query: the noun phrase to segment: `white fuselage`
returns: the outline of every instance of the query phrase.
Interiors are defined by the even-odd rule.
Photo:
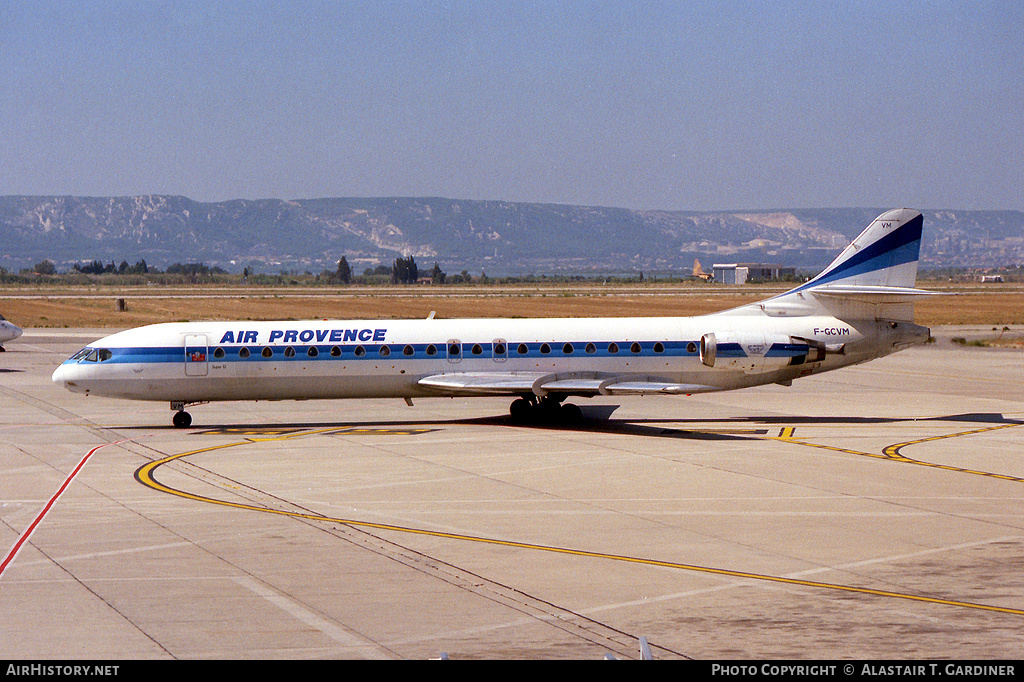
[[[102,338],[57,368],[52,380],[75,392],[130,399],[193,402],[236,400],[399,397],[525,393],[529,390],[457,387],[445,390],[443,378],[499,373],[503,377],[590,378],[615,377],[619,385],[693,385],[695,392],[786,382],[803,375],[834,369],[877,357],[927,338],[927,330],[908,323],[897,329],[882,321],[844,321],[828,316],[788,318],[711,315],[691,318],[498,319],[167,323],[138,328]],[[570,383],[565,395],[595,395],[615,392],[615,386],[582,388]],[[710,333],[717,341],[717,356],[710,367],[700,345]],[[826,352],[807,354],[807,342]]]
[[[152,325],[115,334],[93,343],[55,369],[52,381],[76,392],[129,399],[169,401],[176,414],[172,423],[181,428],[192,424],[184,405],[207,401],[337,398],[368,398],[475,395],[515,396],[509,411],[515,418],[564,412],[569,417],[580,416],[580,407],[561,402],[570,396],[701,393],[775,383],[787,385],[796,378],[869,360],[929,339],[929,329],[913,324],[913,301],[931,293],[914,288],[923,222],[921,212],[896,208],[879,216],[820,274],[786,293],[719,313],[691,318],[608,318],[202,322]]]

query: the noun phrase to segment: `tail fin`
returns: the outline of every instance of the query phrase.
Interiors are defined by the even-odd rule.
[[[840,317],[853,317],[863,319],[880,318],[913,321],[913,300],[934,293],[915,288],[923,224],[923,214],[913,209],[895,209],[878,216],[826,269],[809,281],[790,291],[758,304],[737,310],[757,308],[767,314],[777,316],[798,316],[824,312]]]
[[[909,209],[895,209],[880,215],[820,274],[808,282],[802,289],[830,285],[874,286],[888,287],[914,287],[916,280],[923,224],[923,217],[920,212]]]

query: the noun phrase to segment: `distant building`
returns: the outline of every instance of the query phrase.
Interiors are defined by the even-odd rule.
[[[982,275],[980,281],[983,283],[1003,283],[1005,278],[1001,275]]]
[[[713,264],[714,281],[719,283],[728,284],[742,284],[746,282],[748,273],[747,267],[739,264]]]
[[[795,278],[796,272],[795,267],[766,264],[744,263],[746,264],[717,264],[713,265],[714,281],[726,284],[743,284],[750,280],[768,281],[781,279],[785,277]]]

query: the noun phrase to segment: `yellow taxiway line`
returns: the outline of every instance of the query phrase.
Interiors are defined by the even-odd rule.
[[[347,430],[325,429],[276,436],[267,438],[253,438],[202,448],[168,456],[145,464],[136,470],[135,477],[140,483],[157,491],[196,501],[263,513],[275,514],[320,522],[500,546],[688,571],[734,578],[867,595],[1024,616],[1024,609],[1005,607],[862,587],[776,576],[662,560],[515,541],[439,531],[270,508],[218,499],[181,490],[160,483],[153,474],[162,466],[195,455],[261,442],[271,442],[303,436],[330,433],[345,434]],[[895,457],[901,447],[933,439],[923,439],[895,445],[892,454],[876,455],[795,440],[790,430],[787,437],[773,437],[773,439],[856,454],[917,463],[913,460]],[[989,431],[999,427],[992,427],[944,437]],[[962,471],[952,467],[942,467]]]

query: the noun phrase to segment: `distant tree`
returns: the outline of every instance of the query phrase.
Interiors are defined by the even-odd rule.
[[[432,284],[444,284],[446,275],[440,268],[437,262],[435,262],[433,269],[431,273],[431,280]]]
[[[183,264],[178,262],[168,266],[166,270],[167,274],[181,274],[195,276],[208,276],[214,274],[226,274],[225,270],[218,266],[208,266],[203,263],[191,263]]]
[[[56,274],[56,267],[51,261],[47,259],[35,265],[33,271],[41,275],[51,275]]]
[[[396,259],[392,272],[392,283],[415,283],[418,278],[418,270],[413,257],[411,255],[406,258],[400,258]]]
[[[83,266],[76,263],[74,266],[75,271],[85,274],[103,274],[105,267],[101,260],[95,260]]]
[[[346,257],[343,255],[338,264],[337,273],[338,279],[343,283],[348,285],[351,281],[352,273],[351,268],[347,261]]]

